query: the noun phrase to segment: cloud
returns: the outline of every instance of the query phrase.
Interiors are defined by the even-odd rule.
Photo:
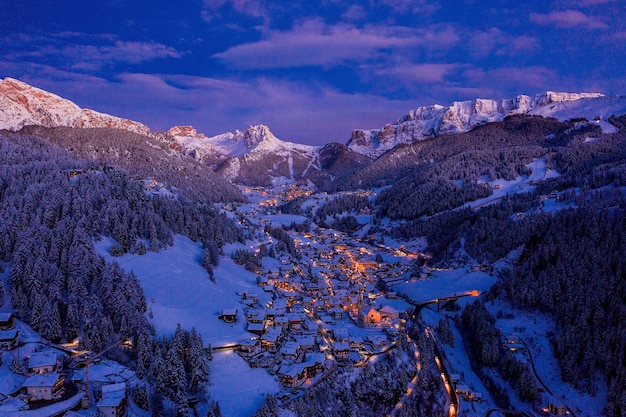
[[[348,9],[342,16],[343,19],[349,21],[356,21],[361,20],[367,17],[367,14],[361,5],[353,5],[348,8]]]
[[[12,59],[30,60],[37,62],[55,63],[59,68],[71,68],[81,71],[98,71],[105,67],[118,63],[137,64],[157,59],[172,58],[179,59],[183,55],[174,48],[155,42],[121,41],[113,35],[107,34],[99,34],[95,35],[71,32],[63,32],[46,36],[18,36],[13,38],[13,53],[9,54]]]
[[[310,66],[330,67],[344,64],[348,62],[370,60],[392,50],[420,47],[435,49],[445,49],[457,43],[459,39],[452,27],[446,26],[440,28],[418,29],[397,26],[388,27],[368,26],[361,28],[347,24],[328,25],[318,19],[309,19],[296,26],[291,31],[272,31],[261,41],[235,46],[213,56],[229,66],[240,69],[258,69],[291,68]]]
[[[563,11],[556,11],[546,14],[530,13],[530,20],[535,23],[544,26],[553,25],[560,28],[585,27],[589,29],[607,29],[609,26],[600,20],[576,10],[567,10]]]
[[[258,0],[204,0],[204,8],[201,12],[201,17],[205,20],[211,22],[215,16],[222,17],[220,12],[224,11],[225,7],[231,7],[238,15],[244,15],[255,18],[260,18],[267,26],[271,20],[270,13],[266,9],[262,1]]]
[[[441,8],[441,6],[438,1],[428,0],[378,0],[376,3],[389,7],[393,10],[394,13],[407,13],[415,15],[422,15],[427,16],[431,15]]]
[[[406,63],[408,64],[397,64],[389,67],[376,70],[376,75],[383,77],[392,77],[406,83],[412,84],[417,83],[439,83],[444,81],[446,76],[451,73],[460,68],[460,64],[419,63],[415,64]]]

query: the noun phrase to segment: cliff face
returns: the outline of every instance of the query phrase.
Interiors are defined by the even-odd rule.
[[[25,126],[34,125],[46,127],[111,128],[126,130],[131,132],[145,135],[150,133],[150,129],[141,123],[101,113],[88,109],[82,109],[71,101],[11,78],[0,79],[0,129],[16,131]]]
[[[502,120],[506,115],[531,113],[553,103],[571,102],[583,99],[595,99],[603,95],[595,93],[569,93],[548,92],[532,97],[522,95],[512,99],[497,100],[487,99],[480,99],[458,102],[446,107],[437,104],[429,106],[424,106],[408,112],[403,118],[380,129],[368,130],[354,130],[348,144],[350,148],[357,152],[370,155],[378,155],[402,143],[408,143],[430,137],[448,133],[466,132],[479,125]]]

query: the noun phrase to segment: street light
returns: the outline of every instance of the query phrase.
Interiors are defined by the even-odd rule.
[[[91,406],[91,401],[89,383],[89,365],[91,361],[101,356],[108,351],[120,345],[128,348],[132,348],[132,341],[129,339],[122,339],[109,346],[95,355],[91,357],[86,357],[85,368],[85,390],[86,394],[81,400],[81,406],[83,409],[87,409]]]

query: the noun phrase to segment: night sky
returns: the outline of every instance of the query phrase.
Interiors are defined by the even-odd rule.
[[[626,6],[622,0],[567,0],[481,1],[375,0],[359,2],[332,0],[282,2],[245,0],[120,0],[99,2],[87,0],[0,0],[0,77],[16,78],[74,101],[80,106],[139,121],[158,131],[177,125],[192,125],[209,136],[261,123],[267,124],[279,139],[319,145],[331,141],[347,142],[353,128],[378,128],[419,106],[478,98],[512,98],[519,94],[534,95],[548,90],[626,94]]]

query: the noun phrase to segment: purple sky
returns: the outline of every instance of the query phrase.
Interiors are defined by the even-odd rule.
[[[626,94],[626,8],[621,0],[491,1],[370,0],[361,2],[333,0],[283,2],[244,0],[188,0],[174,1],[118,0],[99,2],[69,0],[0,0],[0,76],[17,78],[76,102],[80,106],[143,122],[155,130],[165,130],[174,125],[192,125],[209,136],[261,123],[267,124],[279,139],[317,145],[332,141],[346,142],[353,128],[378,128],[419,106],[478,98],[510,98],[520,94],[532,95],[546,90]]]

